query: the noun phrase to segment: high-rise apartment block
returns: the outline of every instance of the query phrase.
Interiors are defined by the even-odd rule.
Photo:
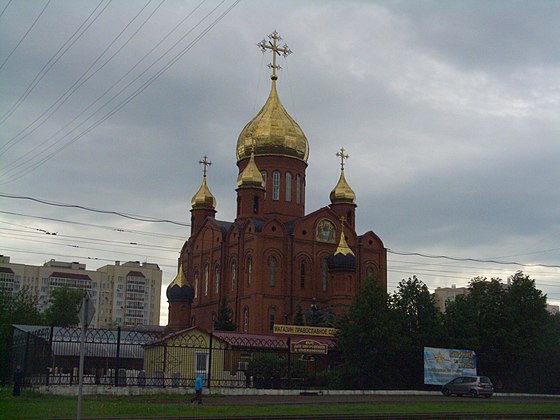
[[[12,263],[9,256],[0,256],[0,288],[15,295],[24,288],[28,289],[32,295],[38,299],[40,311],[48,309],[51,290],[64,286],[88,291],[96,310],[92,327],[105,327],[135,325],[159,325],[162,272],[157,264],[132,261],[121,263],[117,260],[114,265],[106,265],[94,271],[86,269],[86,265],[76,262],[64,262],[51,260],[39,266]]]

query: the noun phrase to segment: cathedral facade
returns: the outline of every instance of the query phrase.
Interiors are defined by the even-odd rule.
[[[273,55],[271,91],[260,112],[242,130],[235,149],[238,169],[236,218],[232,221],[216,220],[216,201],[206,182],[207,158],[200,161],[204,166],[202,184],[191,200],[191,234],[181,251],[177,276],[167,289],[169,305],[169,329],[178,329],[194,326],[210,331],[219,314],[220,304],[225,301],[239,332],[254,333],[271,333],[274,324],[292,324],[297,314],[309,309],[311,305],[340,314],[347,310],[365,279],[372,275],[385,290],[387,286],[386,250],[380,238],[371,230],[359,236],[355,230],[357,198],[345,178],[344,167],[347,156],[342,148],[337,154],[341,162],[339,181],[330,193],[330,204],[305,214],[306,171],[309,154],[309,143],[303,131],[284,109],[277,92],[276,56],[290,51],[277,46],[278,35],[273,33],[270,41],[259,44],[263,50],[270,49]]]

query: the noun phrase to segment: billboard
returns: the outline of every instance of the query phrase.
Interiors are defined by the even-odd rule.
[[[466,375],[477,375],[476,355],[473,350],[447,349],[424,347],[424,384],[439,385],[443,385],[455,377]]]

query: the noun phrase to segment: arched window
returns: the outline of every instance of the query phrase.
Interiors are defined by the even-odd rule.
[[[266,199],[266,193],[267,177],[267,172],[265,171],[261,171],[261,174],[263,178],[264,182],[265,193],[264,194],[264,199]]]
[[[215,269],[215,277],[214,282],[215,280],[215,294],[219,294],[220,284],[220,268],[218,264],[216,264]]]
[[[271,307],[270,309],[269,307],[269,330],[272,331],[273,331],[274,326],[276,318],[276,309]]]
[[[276,279],[277,259],[273,256],[272,255],[269,259],[269,283],[270,287],[275,287]]]
[[[199,276],[198,272],[195,272],[194,277],[194,297],[195,299],[198,298],[198,292],[199,280]]]
[[[231,264],[231,291],[235,291],[236,279],[236,264],[234,259]]]
[[[247,287],[250,287],[252,282],[252,258],[249,256],[247,259],[247,263],[246,267],[247,273]]]
[[[299,204],[301,203],[301,179],[300,175],[296,175],[295,181],[296,185],[296,203]]]
[[[305,261],[302,261],[300,265],[300,285],[301,289],[304,289],[305,287],[306,267],[306,265]]]
[[[247,332],[248,331],[249,323],[249,308],[247,307],[245,307],[243,313],[243,332]]]
[[[204,267],[204,296],[206,296],[208,295],[209,285],[209,266],[207,263]]]
[[[285,200],[288,202],[292,201],[291,200],[292,180],[292,176],[290,172],[286,172],[285,179]]]
[[[367,268],[366,273],[366,278],[373,278],[374,276],[374,270],[371,266]]]
[[[278,171],[274,171],[273,174],[272,196],[273,201],[274,200],[279,200],[280,198],[280,172]]]
[[[328,269],[327,263],[327,260],[328,259],[324,258],[321,261],[321,265],[322,285],[322,290],[325,291],[327,290]]]

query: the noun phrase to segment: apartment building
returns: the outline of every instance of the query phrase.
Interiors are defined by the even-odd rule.
[[[86,265],[78,262],[65,262],[52,259],[40,266],[12,263],[9,256],[0,256],[0,288],[14,294],[26,287],[38,300],[41,312],[48,308],[51,291],[59,286],[87,290],[96,310],[91,326],[101,328],[105,327],[141,325],[159,325],[162,272],[157,264],[132,261],[121,263],[117,260],[114,265],[107,265],[95,270],[87,270]]]

